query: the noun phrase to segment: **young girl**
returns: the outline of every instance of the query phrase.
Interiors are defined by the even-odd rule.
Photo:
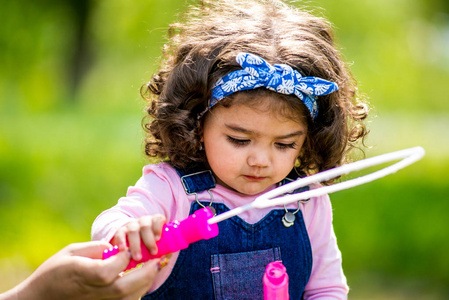
[[[184,219],[198,209],[208,206],[218,214],[253,201],[258,196],[286,182],[340,165],[348,152],[367,133],[362,122],[367,115],[366,106],[357,101],[355,83],[334,44],[331,27],[326,21],[276,0],[256,0],[234,1],[208,1],[190,12],[188,21],[174,25],[171,38],[164,51],[163,67],[153,77],[144,94],[149,103],[148,112],[146,151],[147,156],[162,158],[164,162],[144,166],[142,177],[115,206],[99,215],[92,226],[92,239],[109,241],[125,250],[127,240],[133,258],[140,261],[140,240],[153,253],[157,252],[156,241],[160,238],[163,223]],[[167,266],[158,273],[145,299],[261,299],[263,292],[262,278],[266,265],[273,261],[283,261],[290,279],[289,292],[291,299],[345,299],[348,289],[332,225],[332,209],[327,195],[284,206],[250,211],[217,224],[220,232],[217,237],[193,243],[186,249],[172,255]]]

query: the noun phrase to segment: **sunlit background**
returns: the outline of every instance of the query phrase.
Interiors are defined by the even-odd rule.
[[[168,27],[187,6],[184,0],[69,0],[2,1],[0,12],[0,262],[0,291],[4,291],[21,281],[48,257],[69,243],[90,240],[90,225],[101,211],[113,205],[140,176],[143,165],[148,163],[143,154],[141,121],[144,103],[139,94],[140,86],[148,80],[155,69]],[[445,0],[316,0],[305,3],[318,14],[326,16],[335,26],[337,42],[358,81],[360,93],[369,97],[373,108],[369,123],[368,156],[420,145],[428,151],[424,159],[408,168],[370,184],[332,195],[334,210],[334,226],[343,255],[343,264],[351,289],[351,299],[449,299],[449,186],[447,174],[449,170],[449,3]]]

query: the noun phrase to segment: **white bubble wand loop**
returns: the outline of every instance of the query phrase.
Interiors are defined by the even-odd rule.
[[[423,157],[426,151],[423,148],[418,146],[373,157],[347,164],[331,169],[303,178],[301,178],[272,190],[258,197],[251,203],[233,209],[216,216],[208,220],[209,224],[217,223],[232,217],[250,209],[259,208],[257,209],[287,204],[339,191],[361,185],[389,175],[417,161]],[[401,160],[395,163],[377,171],[352,179],[327,186],[323,186],[315,189],[294,194],[284,195],[290,193],[296,189],[315,183],[321,183],[349,173],[396,160]]]

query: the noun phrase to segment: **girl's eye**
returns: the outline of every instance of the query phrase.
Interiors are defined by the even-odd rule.
[[[276,147],[281,150],[287,149],[291,148],[289,149],[297,149],[297,145],[294,141],[293,143],[276,143]]]
[[[244,146],[250,143],[250,140],[246,139],[238,139],[228,136],[227,137],[228,142],[237,146]]]

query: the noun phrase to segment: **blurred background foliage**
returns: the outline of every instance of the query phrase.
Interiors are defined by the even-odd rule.
[[[0,224],[2,235],[0,242],[0,291],[7,289],[26,277],[45,259],[67,244],[90,240],[90,224],[101,211],[113,205],[140,176],[142,166],[148,163],[143,154],[141,121],[144,103],[139,94],[140,86],[149,80],[157,65],[168,27],[186,7],[186,0],[66,0],[2,1],[0,35]],[[426,149],[427,155],[423,160],[396,174],[367,185],[332,195],[334,210],[334,223],[353,299],[448,299],[449,292],[448,182],[446,178],[449,166],[449,4],[446,0],[314,0],[305,2],[296,1],[295,5],[303,5],[326,17],[334,24],[337,41],[359,84],[360,93],[368,97],[373,107],[370,119],[367,156],[419,145]]]

